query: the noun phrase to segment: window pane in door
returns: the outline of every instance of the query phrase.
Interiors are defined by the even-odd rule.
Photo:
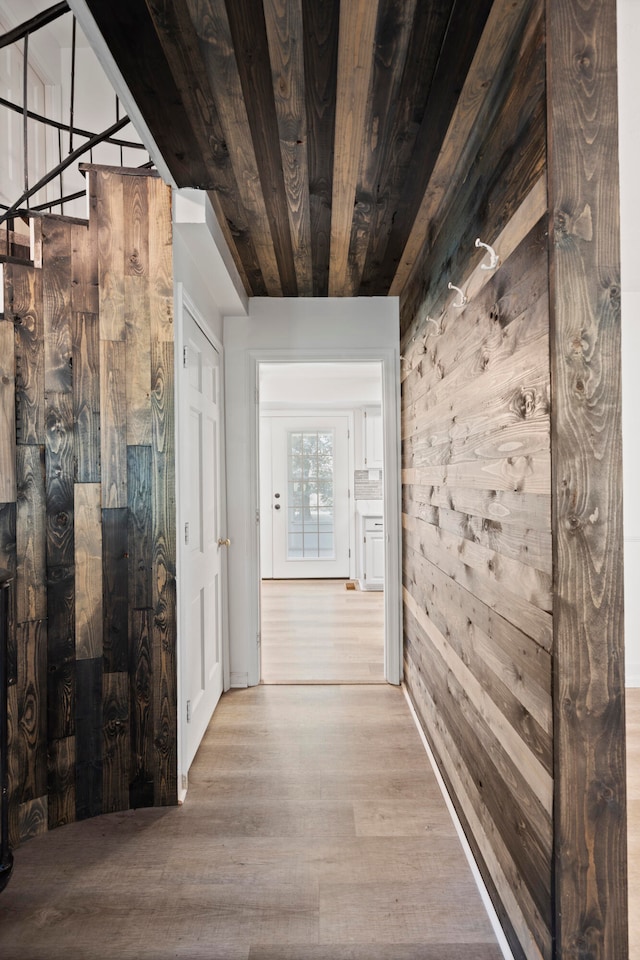
[[[334,439],[332,431],[289,431],[287,436],[288,466],[287,553],[288,560],[302,559],[334,559]]]

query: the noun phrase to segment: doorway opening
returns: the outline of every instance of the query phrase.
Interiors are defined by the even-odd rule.
[[[384,469],[382,368],[380,362],[288,362],[261,362],[258,366],[259,423],[260,585],[261,682],[267,683],[384,683],[385,618],[384,613],[384,520],[383,497]]]

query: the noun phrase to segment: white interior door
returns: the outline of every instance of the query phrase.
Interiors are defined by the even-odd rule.
[[[184,314],[184,396],[181,436],[181,462],[184,497],[181,514],[184,519],[183,577],[184,619],[182,693],[185,710],[183,771],[188,770],[223,689],[222,649],[221,548],[218,539],[226,536],[222,529],[221,506],[221,452],[220,431],[222,422],[219,355],[186,308]]]
[[[271,485],[269,514],[272,526],[272,569],[274,578],[340,578],[349,576],[349,533],[348,416],[323,417],[271,417],[272,454],[271,459]]]

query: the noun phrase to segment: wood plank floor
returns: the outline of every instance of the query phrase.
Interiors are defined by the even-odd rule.
[[[640,688],[627,688],[626,693],[627,764],[628,812],[629,916],[629,960],[640,960]]]
[[[384,683],[384,593],[373,591],[347,590],[344,581],[324,580],[263,580],[261,590],[262,651],[262,683]]]
[[[500,960],[501,955],[401,690],[386,685],[262,686],[224,694],[192,768],[187,800],[181,808],[155,809],[109,815],[58,829],[16,850],[14,876],[0,897],[0,956],[5,960],[290,960]]]

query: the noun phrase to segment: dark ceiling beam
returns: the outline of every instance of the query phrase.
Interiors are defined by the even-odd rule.
[[[249,219],[239,191],[218,110],[205,67],[206,44],[202,45],[186,3],[167,0],[146,0],[160,42],[172,74],[188,113],[193,131],[209,173],[206,188],[216,195],[213,205],[220,218],[222,228],[237,266],[244,262],[243,271],[253,295],[263,295],[267,291],[251,237]]]
[[[307,157],[308,163],[312,266],[314,296],[328,296],[332,198],[333,186],[333,146],[335,125],[338,49],[338,33],[340,0],[302,0],[304,64],[307,120]]]
[[[368,295],[372,287],[377,285],[377,273],[383,261],[388,239],[405,184],[421,124],[424,117],[439,53],[451,15],[453,0],[441,0],[437,3],[417,3],[402,59],[395,49],[394,33],[398,28],[395,0],[390,6],[387,16],[380,22],[374,78],[373,99],[379,119],[376,142],[364,160],[362,178],[356,198],[356,213],[369,207],[371,212],[362,243],[367,242],[364,264],[357,277],[360,282],[355,289],[360,295]],[[356,244],[352,233],[352,250]],[[388,100],[382,100],[386,89]],[[400,8],[406,5],[400,0]]]
[[[435,70],[424,115],[416,140],[411,162],[408,169],[403,192],[393,214],[393,221],[384,253],[375,269],[375,274],[367,291],[369,295],[387,295],[437,159],[470,66],[494,0],[477,0],[473,5],[463,0],[455,0]]]
[[[258,169],[273,241],[283,295],[295,297],[298,293],[286,193],[279,142],[278,124],[275,105],[264,11],[262,0],[226,0],[226,6],[241,84],[255,152],[260,159]]]
[[[153,137],[178,187],[214,188],[216,183],[190,122],[187,108],[171,71],[148,9],[143,0],[87,0],[87,5],[135,101],[138,105]]]

